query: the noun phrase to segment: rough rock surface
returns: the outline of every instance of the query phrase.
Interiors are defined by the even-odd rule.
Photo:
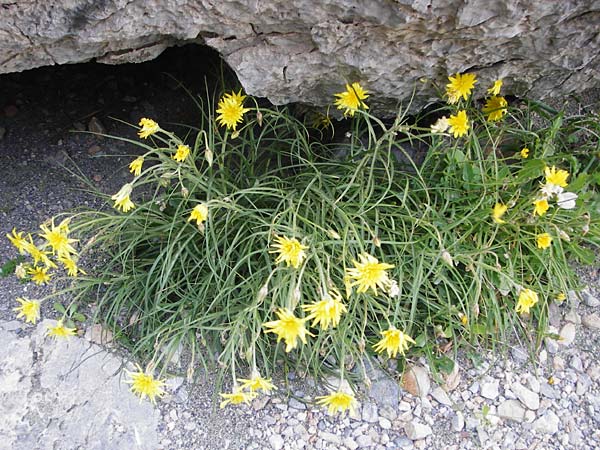
[[[416,87],[413,107],[421,106],[435,95],[434,83],[443,88],[447,74],[475,70],[479,76],[478,94],[482,96],[492,79],[505,78],[505,92],[539,98],[562,95],[592,87],[600,80],[600,36],[597,32],[600,15],[597,0],[568,0],[557,2],[528,2],[520,0],[452,0],[441,2],[418,0],[301,0],[225,1],[203,0],[114,0],[94,1],[51,0],[26,2],[0,2],[0,73],[19,71],[44,65],[76,63],[91,60],[111,64],[142,61],[154,58],[169,46],[190,42],[205,44],[217,50],[235,71],[248,94],[267,97],[277,105],[295,101],[326,106],[345,81],[361,81],[371,93],[370,106],[377,112],[394,112],[398,100],[408,100]]]

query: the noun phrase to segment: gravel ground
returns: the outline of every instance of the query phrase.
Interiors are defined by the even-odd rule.
[[[277,385],[289,384],[292,397],[280,393],[255,399],[250,407],[218,409],[213,374],[205,374],[192,385],[179,376],[169,381],[169,393],[159,404],[158,449],[361,449],[467,449],[471,448],[516,449],[593,449],[600,443],[600,277],[598,268],[577,269],[586,288],[579,297],[572,292],[567,302],[551,309],[551,323],[562,339],[546,341],[535,365],[530,362],[525,348],[515,345],[504,355],[484,351],[476,362],[463,351],[457,361],[458,373],[436,385],[424,360],[412,361],[417,386],[400,388],[398,382],[374,369],[371,390],[362,392],[360,407],[355,414],[341,418],[328,416],[322,409],[311,406],[310,401],[323,390],[292,372],[279,378]],[[168,70],[196,91],[203,87],[201,72],[209,64],[186,48],[170,51],[162,60],[141,65],[113,67],[86,65],[40,69],[21,74],[3,75],[0,85],[0,233],[2,237],[14,227],[34,231],[40,223],[58,213],[81,206],[101,207],[102,203],[87,193],[81,181],[62,166],[81,171],[105,194],[113,194],[130,176],[127,166],[136,147],[71,130],[102,129],[109,133],[134,137],[136,131],[110,117],[136,123],[143,115],[161,122],[192,123],[197,114],[190,99],[160,71]],[[0,323],[14,320],[15,297],[25,295],[35,298],[46,294],[49,288],[20,284],[12,277],[0,280]],[[588,98],[571,101],[570,108],[598,107],[598,91]],[[8,241],[0,238],[0,263],[16,254]],[[43,318],[57,317],[48,304],[42,309]],[[195,59],[197,67],[192,71],[187,62]]]

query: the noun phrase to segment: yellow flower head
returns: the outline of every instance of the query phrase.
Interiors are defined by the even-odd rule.
[[[41,250],[34,244],[31,235],[29,235],[28,240],[24,246],[26,252],[31,255],[34,261],[34,266],[41,262],[48,268],[57,268],[56,264],[49,258],[50,252]]]
[[[134,160],[129,164],[129,168],[130,172],[136,176],[140,176],[142,168],[144,161],[144,157],[140,156]]]
[[[207,220],[208,216],[208,208],[206,204],[200,203],[193,208],[188,219],[188,221],[196,220],[198,225],[202,223]]]
[[[49,269],[48,267],[38,267],[36,266],[32,268],[29,268],[27,272],[30,275],[33,282],[39,285],[44,284],[50,281],[52,275],[47,273]]]
[[[316,396],[317,404],[322,406],[326,406],[330,415],[332,415],[338,412],[343,413],[349,409],[353,414],[355,410],[357,405],[356,398],[351,394],[343,392],[337,391],[325,396]]]
[[[132,183],[125,183],[118,192],[110,198],[115,201],[114,208],[120,209],[125,213],[134,208],[135,208],[135,204],[131,201],[130,196],[132,189]]]
[[[259,374],[255,372],[250,379],[238,379],[242,384],[240,389],[247,389],[251,391],[256,391],[261,390],[264,392],[269,392],[277,389],[271,382],[270,378],[268,379],[262,378]]]
[[[54,224],[54,219],[52,219],[50,228],[43,224],[40,227],[43,232],[39,235],[46,240],[47,244],[52,248],[52,252],[60,256],[67,257],[71,254],[75,254],[76,251],[71,244],[77,242],[77,240],[68,238],[68,228],[60,225],[57,228]]]
[[[449,132],[453,134],[454,138],[460,137],[466,134],[470,127],[468,118],[465,110],[461,110],[455,115],[451,115],[448,120],[449,128],[450,126]]]
[[[160,128],[158,124],[154,121],[150,119],[146,118],[142,118],[139,123],[141,129],[138,133],[139,136],[144,139],[158,132]]]
[[[524,147],[524,148],[520,150],[520,156],[524,159],[528,158],[530,151],[527,147]]]
[[[284,236],[276,236],[275,239],[276,243],[272,245],[273,250],[270,250],[269,253],[279,253],[279,255],[276,259],[275,263],[278,264],[283,261],[285,261],[286,265],[298,268],[306,257],[306,253],[305,250],[309,248],[303,245],[295,238],[288,238]]]
[[[446,87],[446,93],[448,97],[448,103],[453,104],[457,103],[461,97],[466,101],[476,82],[476,75],[472,73],[460,74],[457,73],[454,77],[450,76],[447,78],[450,82]]]
[[[555,185],[565,188],[568,184],[567,179],[569,176],[569,172],[565,170],[557,170],[555,166],[551,166],[553,168],[545,167],[544,173],[545,171],[546,182]]]
[[[288,309],[279,309],[276,313],[278,320],[264,323],[263,326],[266,327],[265,333],[273,333],[278,336],[277,341],[278,343],[282,338],[286,345],[285,352],[289,352],[297,346],[297,339],[301,339],[302,343],[306,344],[306,335],[313,335],[307,331],[304,324],[307,319],[296,318],[293,313]]]
[[[251,109],[243,107],[243,102],[246,97],[247,96],[241,95],[241,90],[237,93],[233,92],[230,94],[225,94],[218,103],[218,108],[216,111],[218,114],[217,119],[222,127],[224,125],[229,129],[236,130],[237,124],[243,120],[243,115]]]
[[[350,280],[355,280],[350,283],[350,286],[358,286],[358,293],[365,293],[369,288],[372,289],[374,294],[377,295],[377,287],[387,291],[391,281],[386,270],[394,268],[394,265],[383,263],[379,263],[378,259],[368,254],[364,253],[358,256],[360,261],[353,260],[354,268],[350,268],[346,269],[346,273]]]
[[[506,222],[502,219],[502,217],[506,212],[508,210],[508,206],[504,205],[500,203],[496,203],[492,211],[492,219],[493,219],[495,223],[502,224]]]
[[[552,241],[552,237],[547,233],[544,233],[537,235],[536,239],[537,245],[538,248],[543,249],[550,247]]]
[[[176,153],[171,157],[178,162],[182,162],[189,156],[190,152],[190,146],[179,144]]]
[[[140,401],[147,397],[149,398],[152,403],[156,404],[156,397],[161,397],[166,393],[162,386],[166,385],[164,380],[155,379],[154,375],[149,370],[143,371],[139,365],[137,366],[138,372],[131,372],[126,370],[129,380],[125,381],[126,383],[131,384],[131,391],[136,395],[140,395]]]
[[[81,268],[77,266],[77,264],[76,260],[71,257],[59,257],[58,259],[61,264],[62,262],[62,264],[67,271],[68,275],[73,277],[77,277],[78,273],[87,274]]]
[[[12,235],[7,233],[6,235],[9,240],[17,249],[22,255],[26,250],[27,240],[23,236],[23,232],[16,232],[16,228],[12,228]]]
[[[13,308],[13,310],[18,312],[17,318],[25,317],[26,323],[31,323],[35,325],[36,321],[40,318],[40,302],[36,300],[29,300],[25,298],[18,298],[16,299],[21,305],[18,307]]]
[[[66,338],[72,336],[76,334],[76,328],[71,328],[65,327],[62,319],[58,321],[56,325],[48,327],[48,335],[53,336],[59,338]]]
[[[257,393],[253,391],[243,391],[240,387],[235,387],[232,393],[220,393],[219,395],[225,399],[220,403],[220,408],[223,408],[229,404],[234,405],[238,405],[242,403],[249,405],[251,400],[257,396]]]
[[[508,104],[504,97],[500,96],[492,96],[487,100],[485,105],[483,109],[484,114],[488,115],[487,120],[490,122],[498,121],[508,112],[507,108]]]
[[[534,200],[533,205],[534,203],[534,215],[536,214],[540,216],[544,215],[548,210],[549,206],[548,202],[546,198],[542,198]]]
[[[488,89],[487,93],[493,96],[498,96],[500,93],[501,88],[503,84],[503,81],[500,79],[495,81],[492,87]]]
[[[389,358],[395,358],[399,351],[403,356],[410,343],[414,344],[415,342],[411,337],[392,326],[388,330],[380,332],[383,337],[373,348],[376,352],[380,353],[386,350]]]
[[[347,116],[353,117],[355,112],[360,109],[368,109],[368,106],[362,101],[369,96],[359,83],[355,81],[355,83],[345,85],[347,91],[335,94],[336,99],[334,103],[337,108],[344,111],[344,115]]]
[[[312,325],[314,327],[318,325],[324,330],[330,327],[334,328],[338,325],[342,314],[348,310],[342,302],[342,297],[338,290],[334,288],[320,301],[307,305],[303,305],[302,308],[309,313],[307,320],[314,319]]]
[[[516,313],[529,313],[531,307],[532,307],[539,301],[538,294],[534,291],[526,288],[521,290],[519,294],[518,301],[516,307]]]

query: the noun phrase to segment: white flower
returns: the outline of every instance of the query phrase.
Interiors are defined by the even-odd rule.
[[[444,116],[439,119],[432,125],[431,126],[431,132],[436,134],[443,133],[447,130],[449,126],[448,120],[449,119]]]
[[[576,205],[576,199],[578,198],[577,194],[569,192],[565,192],[557,194],[557,204],[560,208],[565,209],[574,209]]]
[[[561,194],[563,192],[563,188],[560,186],[555,184],[549,183],[543,184],[540,190],[545,198],[551,198],[552,196]]]

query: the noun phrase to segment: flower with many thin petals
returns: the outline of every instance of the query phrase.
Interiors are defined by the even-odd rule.
[[[338,412],[343,413],[348,410],[354,414],[357,404],[356,398],[351,394],[340,391],[337,391],[325,396],[316,396],[317,404],[328,408],[328,414],[332,415]]]
[[[67,257],[59,257],[58,259],[59,261],[67,271],[68,275],[73,277],[77,277],[78,273],[85,274],[83,275],[87,274],[77,265],[77,261],[71,256]]]
[[[368,109],[368,106],[362,101],[369,96],[367,93],[358,82],[353,82],[355,83],[345,85],[347,91],[335,94],[336,99],[334,103],[337,108],[344,111],[344,115],[347,116],[353,117],[356,111],[360,109]]]
[[[485,105],[483,109],[483,113],[487,115],[487,120],[490,122],[498,121],[508,112],[507,108],[508,104],[505,98],[501,96],[492,96],[487,100]]]
[[[48,335],[58,338],[66,338],[70,336],[76,335],[76,329],[74,328],[65,327],[62,319],[58,320],[55,326],[48,326]]]
[[[140,396],[140,402],[147,396],[152,403],[156,404],[156,397],[161,397],[166,393],[163,388],[166,384],[165,380],[162,380],[155,378],[151,370],[147,367],[145,372],[138,364],[136,373],[125,370],[130,379],[124,382],[131,384],[131,391],[136,395]]]
[[[129,164],[129,169],[131,173],[135,176],[140,176],[142,168],[144,161],[144,157],[140,156],[134,160]]]
[[[529,313],[531,308],[539,301],[538,294],[534,291],[530,289],[525,288],[520,291],[517,304],[515,309],[517,313]]]
[[[35,325],[36,321],[40,318],[40,302],[36,300],[30,300],[26,298],[18,298],[16,299],[21,305],[12,309],[19,313],[16,318],[24,317],[26,323],[31,323]]]
[[[243,403],[249,405],[251,400],[255,398],[258,394],[254,391],[244,391],[239,387],[235,387],[231,393],[222,393],[218,394],[224,399],[220,404],[220,408],[223,408],[229,404],[234,405],[238,405]]]
[[[279,255],[276,259],[275,263],[285,262],[288,267],[291,266],[295,268],[298,268],[306,257],[306,253],[305,250],[309,248],[302,244],[295,238],[288,238],[284,236],[276,236],[275,239],[276,243],[272,245],[273,250],[270,250],[269,253],[279,253]]]
[[[551,246],[552,238],[549,233],[542,233],[538,235],[537,235],[536,239],[537,247],[541,249],[545,249]]]
[[[567,180],[569,176],[569,172],[565,170],[557,169],[554,165],[550,168],[545,166],[544,172],[546,179],[546,183],[548,183],[559,186],[563,188],[568,185]]]
[[[492,210],[492,219],[493,219],[495,223],[502,224],[506,222],[502,219],[502,217],[506,212],[508,210],[508,206],[505,205],[497,202]]]
[[[448,121],[450,127],[449,132],[453,134],[454,138],[457,138],[467,134],[470,127],[469,121],[465,110],[461,110],[455,115],[451,115]]]
[[[246,97],[245,95],[241,95],[241,90],[237,93],[233,92],[229,94],[227,93],[221,98],[218,104],[218,109],[215,111],[218,113],[217,120],[221,126],[225,125],[227,129],[231,129],[235,131],[238,123],[240,123],[243,119],[244,114],[250,110],[250,108],[243,108],[243,102]]]
[[[37,247],[33,242],[31,235],[29,235],[28,240],[24,246],[26,252],[30,254],[34,261],[34,266],[41,262],[48,268],[57,268],[56,264],[48,257],[52,254],[48,251],[42,250]]]
[[[458,102],[461,97],[466,100],[477,82],[475,74],[471,73],[460,74],[458,73],[454,76],[449,76],[448,79],[451,82],[446,85],[446,92],[449,104],[454,104]]]
[[[309,313],[307,317],[308,320],[313,319],[312,327],[319,325],[324,330],[330,327],[334,328],[338,325],[342,314],[348,310],[342,302],[342,297],[338,290],[334,288],[328,292],[326,296],[321,300],[307,305],[303,305],[302,309]]]
[[[144,139],[154,134],[159,131],[160,127],[156,122],[151,119],[145,118],[141,118],[139,124],[141,128],[138,133],[139,137]]]
[[[380,263],[377,258],[368,254],[364,253],[359,256],[359,261],[353,260],[354,268],[347,268],[346,273],[349,278],[351,287],[358,286],[357,293],[365,293],[368,289],[372,289],[373,293],[377,296],[377,286],[387,292],[391,281],[386,271],[396,266],[386,263]]]
[[[173,159],[179,162],[183,162],[189,155],[191,150],[190,151],[190,147],[186,145],[180,144],[177,149],[176,153],[172,156]]]
[[[241,389],[247,389],[251,391],[256,391],[261,390],[264,392],[268,392],[278,389],[271,383],[271,378],[267,379],[263,378],[256,372],[254,372],[250,379],[238,379],[238,381],[242,383]]]
[[[135,208],[135,204],[131,201],[130,196],[132,189],[132,183],[125,183],[118,192],[110,198],[115,201],[114,208],[120,209],[125,213],[134,208]]]
[[[199,225],[206,221],[208,217],[208,206],[204,203],[200,203],[195,206],[192,210],[188,219],[188,221],[196,220],[197,224]]]
[[[313,336],[305,329],[305,322],[309,319],[305,318],[298,318],[294,316],[293,312],[288,309],[280,308],[276,313],[278,320],[267,322],[262,325],[266,328],[265,333],[273,333],[277,335],[277,342],[283,339],[286,345],[285,352],[289,352],[293,349],[296,348],[298,339],[304,344],[307,342],[306,337],[308,335]]]
[[[534,203],[534,215],[536,214],[540,216],[544,215],[548,210],[549,206],[548,202],[546,198],[541,198],[534,200],[533,205]]]
[[[53,253],[59,256],[67,257],[71,254],[75,254],[77,252],[71,244],[77,242],[77,240],[69,238],[64,226],[54,226],[54,219],[51,220],[50,228],[44,224],[40,225],[40,229],[44,232],[39,235],[46,240],[47,245],[51,247]]]
[[[15,227],[12,230],[12,235],[7,233],[6,236],[12,244],[21,254],[25,253],[26,249],[27,241],[23,236],[23,232],[17,232]]]
[[[501,88],[504,82],[500,79],[497,80],[496,79],[492,87],[487,90],[487,93],[493,96],[498,96],[500,93]]]
[[[415,341],[408,335],[392,326],[388,330],[379,332],[384,336],[373,348],[376,352],[380,353],[386,350],[389,358],[395,358],[399,351],[403,356],[410,343],[415,344]]]
[[[32,281],[36,284],[41,285],[46,283],[50,280],[52,275],[47,273],[49,269],[48,267],[39,267],[35,266],[35,267],[28,269],[28,273],[31,277]]]

